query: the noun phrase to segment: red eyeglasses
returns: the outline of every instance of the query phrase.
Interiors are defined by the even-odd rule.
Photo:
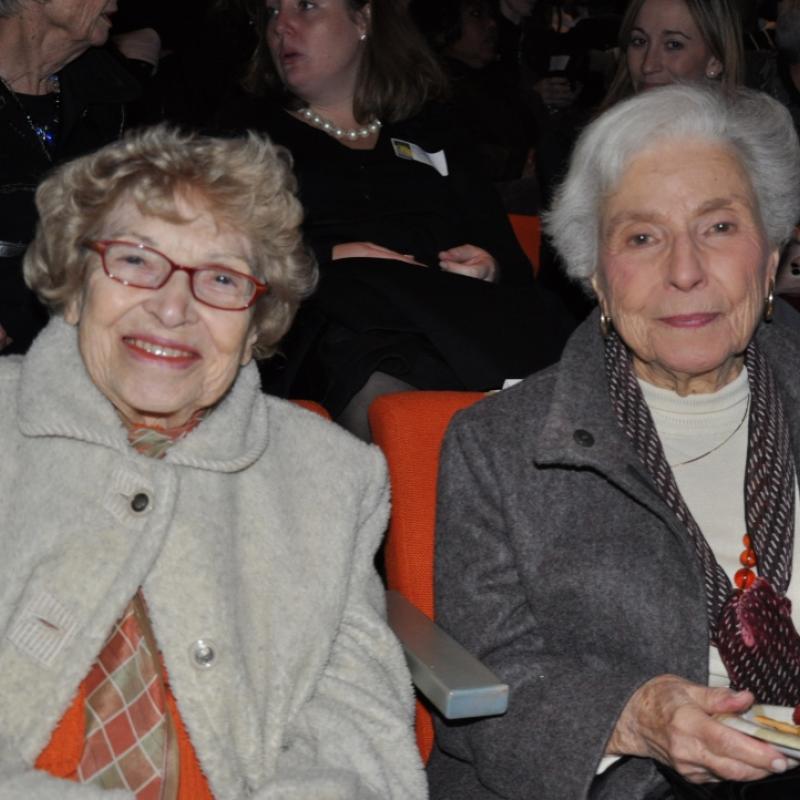
[[[157,290],[167,283],[175,271],[183,271],[189,276],[191,291],[194,298],[205,305],[222,310],[241,311],[250,307],[269,289],[268,285],[247,274],[222,266],[210,264],[198,267],[191,267],[178,264],[159,251],[144,245],[125,241],[109,240],[94,240],[85,242],[86,247],[100,255],[104,271],[108,277],[124,285],[139,288]]]

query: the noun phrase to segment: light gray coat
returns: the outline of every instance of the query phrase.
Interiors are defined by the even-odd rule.
[[[130,795],[58,781],[31,769],[116,620],[141,585],[180,711],[216,800],[329,800],[425,798],[427,791],[411,728],[412,690],[400,648],[385,624],[384,594],[372,560],[388,519],[388,486],[382,455],[311,412],[262,395],[255,366],[244,367],[227,396],[189,436],[172,447],[163,461],[136,454],[113,407],[90,381],[78,352],[75,329],[55,319],[25,357],[0,360],[0,797],[33,800],[107,800]],[[209,641],[215,655],[206,669],[197,660],[199,640]],[[134,511],[132,497],[143,494],[149,499],[145,510]]]
[[[607,741],[627,700],[642,683],[661,673],[673,673],[704,684],[707,680],[709,644],[702,575],[687,533],[659,496],[612,412],[606,384],[597,313],[573,334],[558,365],[459,414],[447,434],[442,460],[438,514],[436,607],[437,621],[512,686],[508,714],[465,725],[438,725],[436,739],[444,752],[435,753],[429,767],[432,798],[456,800],[499,798],[554,800],[593,797],[626,800],[661,796],[666,785],[649,759],[625,758],[592,783]],[[758,338],[776,374],[791,427],[796,463],[800,463],[800,335],[774,323],[761,326]]]

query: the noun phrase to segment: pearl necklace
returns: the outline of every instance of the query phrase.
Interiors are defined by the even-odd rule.
[[[353,141],[359,138],[366,138],[378,132],[383,124],[379,120],[375,119],[367,125],[359,128],[344,129],[338,126],[330,120],[318,114],[308,107],[305,107],[298,112],[302,118],[322,130],[333,137]]]
[[[51,150],[55,143],[57,129],[60,122],[60,82],[57,75],[53,75],[48,80],[53,92],[55,100],[54,114],[51,123],[38,124],[33,120],[15,91],[1,75],[0,81],[20,109],[48,161],[52,162],[52,155]]]

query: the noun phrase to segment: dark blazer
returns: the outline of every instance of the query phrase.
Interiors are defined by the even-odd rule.
[[[438,749],[429,763],[432,799],[473,800],[496,797],[544,800],[593,797],[630,800],[662,796],[666,785],[651,760],[626,757],[595,781],[595,773],[618,716],[633,692],[650,677],[669,672],[703,684],[707,679],[709,641],[702,575],[687,533],[661,499],[614,416],[606,387],[602,343],[596,311],[573,335],[557,365],[460,413],[448,431],[442,456],[436,551],[436,620],[512,687],[506,716],[437,726]],[[776,374],[791,427],[796,463],[800,463],[800,335],[777,322],[762,324],[757,337]]]

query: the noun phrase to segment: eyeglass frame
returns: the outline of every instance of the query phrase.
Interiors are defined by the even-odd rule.
[[[109,278],[122,285],[154,291],[163,288],[169,281],[176,271],[184,271],[189,277],[189,284],[191,293],[195,300],[209,307],[225,311],[243,311],[251,308],[260,297],[269,291],[269,283],[260,281],[253,276],[225,266],[210,264],[199,267],[193,267],[179,264],[157,249],[143,244],[124,240],[85,240],[82,245],[100,256],[104,272]],[[141,250],[151,252],[165,260],[170,266],[170,270],[163,281],[157,286],[144,286],[127,281],[121,279],[110,272],[106,262],[106,252],[112,245],[125,245]],[[194,274],[211,268],[216,269],[243,277],[255,286],[254,295],[246,305],[238,307],[231,307],[219,306],[204,300],[196,294],[194,284]]]

